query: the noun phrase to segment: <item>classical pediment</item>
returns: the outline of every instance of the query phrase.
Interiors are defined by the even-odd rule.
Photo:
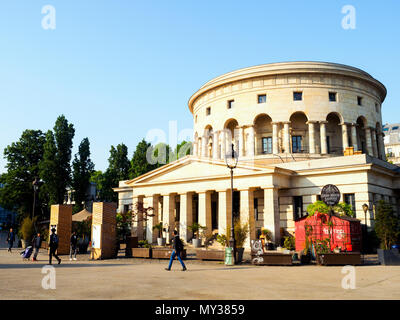
[[[127,182],[127,185],[133,186],[144,183],[145,184],[149,183],[152,184],[163,183],[173,181],[186,181],[208,179],[212,180],[214,178],[229,177],[230,172],[223,160],[216,160],[204,159],[192,156],[188,156],[186,157],[166,165]],[[234,172],[235,176],[242,175],[251,175],[261,173],[273,172],[274,168],[254,166],[247,164],[241,164],[239,163]]]

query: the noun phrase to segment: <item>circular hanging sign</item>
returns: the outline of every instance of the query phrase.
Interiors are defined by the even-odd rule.
[[[329,206],[334,206],[339,203],[340,197],[340,192],[338,188],[334,185],[330,184],[323,186],[321,193],[321,200],[326,204]]]

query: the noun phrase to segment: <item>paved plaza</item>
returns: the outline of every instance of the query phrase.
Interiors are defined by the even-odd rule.
[[[0,251],[0,299],[157,299],[400,299],[400,267],[372,265],[356,267],[356,289],[342,289],[342,279],[345,275],[341,273],[342,267],[301,266],[284,267],[272,266],[255,266],[248,264],[232,267],[226,266],[220,262],[202,262],[190,259],[185,261],[189,270],[182,273],[180,264],[176,260],[170,272],[163,270],[167,265],[168,260],[153,260],[120,258],[111,260],[93,261],[89,260],[89,255],[78,255],[78,261],[69,261],[68,256],[62,256],[62,263],[54,266],[56,273],[56,289],[43,289],[41,283],[46,274],[42,274],[42,268],[48,262],[46,252],[42,248],[38,262],[23,261],[19,254],[20,249],[15,249],[11,255],[8,251],[4,247]]]

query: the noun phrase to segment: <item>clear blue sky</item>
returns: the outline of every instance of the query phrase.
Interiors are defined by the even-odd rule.
[[[305,1],[224,1],[188,1],[68,0],[2,0],[0,6],[0,102],[1,114],[0,137],[0,153],[10,143],[17,140],[25,128],[51,130],[58,115],[63,114],[75,125],[74,154],[82,138],[88,137],[91,143],[92,158],[97,169],[104,170],[107,166],[110,146],[123,142],[128,146],[130,158],[137,143],[153,128],[161,128],[167,132],[169,119],[178,121],[178,130],[192,127],[192,118],[187,106],[188,98],[204,83],[214,77],[239,68],[278,61],[310,60],[336,62],[361,68],[382,82],[388,88],[388,95],[383,107],[383,122],[400,122],[397,95],[400,91],[399,68],[400,1],[311,0]],[[356,30],[345,30],[341,27],[342,7],[349,4],[356,8]],[[40,10],[48,3],[56,8],[56,30],[44,30],[41,25],[43,15]],[[0,158],[0,172],[4,171],[5,159]]]

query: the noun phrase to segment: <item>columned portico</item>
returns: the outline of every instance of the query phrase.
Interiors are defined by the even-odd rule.
[[[320,121],[320,132],[321,150],[321,154],[327,154],[328,151],[327,146],[326,124],[329,122],[325,121]]]
[[[221,139],[221,150],[220,159],[223,160],[225,159],[226,152],[227,140],[227,136],[225,128],[223,131],[222,129],[220,133]]]
[[[179,227],[180,235],[181,239],[182,239],[187,242],[191,239],[193,235],[192,234],[188,228],[188,226],[192,225],[193,221],[193,192],[186,192],[188,193],[180,194],[180,229]]]
[[[378,150],[377,146],[376,133],[374,128],[371,128],[371,132],[372,144],[373,155],[374,157],[378,157]]]
[[[250,248],[251,240],[256,240],[255,220],[254,213],[254,191],[251,189],[244,190],[240,190],[240,224],[248,223],[249,227],[249,235],[246,239],[244,247]]]
[[[201,155],[203,157],[207,157],[208,145],[208,139],[206,135],[204,133],[204,137],[203,135],[201,142],[202,140],[202,144]]]
[[[239,157],[241,158],[245,155],[244,136],[244,131],[243,126],[239,127],[238,126],[239,137],[238,135],[239,153]]]

